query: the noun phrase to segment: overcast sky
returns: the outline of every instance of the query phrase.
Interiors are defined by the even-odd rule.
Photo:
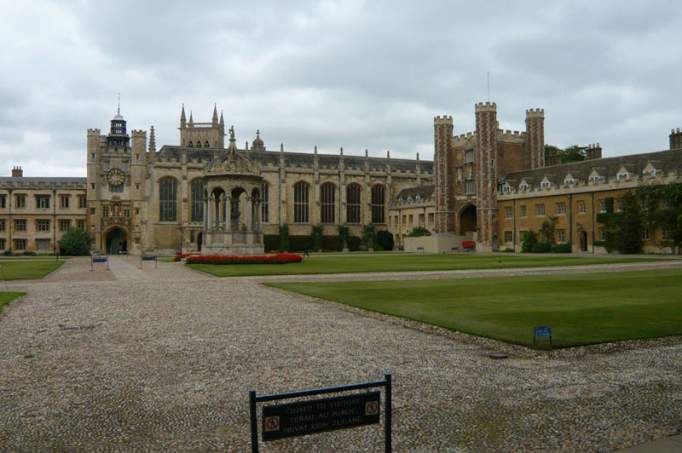
[[[676,0],[620,1],[365,1],[346,0],[317,2],[257,1],[37,1],[0,0],[0,65],[0,174],[8,174],[13,164],[23,165],[27,176],[85,176],[86,128],[107,129],[115,112],[117,92],[121,91],[121,109],[130,129],[157,128],[157,144],[179,144],[178,123],[181,103],[194,112],[194,121],[209,121],[214,101],[224,112],[226,123],[235,125],[239,145],[252,140],[258,127],[268,148],[277,150],[282,141],[290,151],[311,151],[316,143],[322,152],[337,152],[341,145],[348,154],[385,155],[388,148],[392,156],[433,158],[433,115],[450,114],[455,118],[455,134],[473,130],[475,102],[487,100],[486,72],[491,72],[491,99],[497,102],[501,128],[523,130],[525,109],[536,106],[545,108],[546,143],[563,146],[601,142],[606,156],[666,149],[671,127],[682,127],[682,4]]]

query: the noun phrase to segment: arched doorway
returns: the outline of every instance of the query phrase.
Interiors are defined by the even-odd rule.
[[[199,232],[197,235],[197,240],[196,238],[197,244],[197,250],[201,252],[203,240],[203,232]]]
[[[587,252],[588,248],[588,243],[587,232],[583,229],[580,233],[580,250],[584,252]]]
[[[459,219],[459,223],[460,229],[459,234],[462,236],[469,236],[477,231],[477,218],[476,205],[470,204],[463,208],[460,212]]]
[[[115,227],[106,232],[106,253],[111,255],[122,254],[126,254],[128,250],[127,249],[127,234],[125,230],[119,227]]]

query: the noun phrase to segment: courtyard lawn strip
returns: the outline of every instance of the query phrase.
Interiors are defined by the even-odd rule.
[[[0,292],[0,314],[2,313],[4,306],[8,304],[18,298],[26,294],[22,292]]]
[[[64,260],[46,259],[6,260],[2,259],[0,262],[0,280],[40,279],[59,268],[64,262]]]
[[[222,265],[200,264],[188,264],[191,268],[221,277],[232,276],[284,275],[323,274],[346,273],[434,271],[520,268],[554,266],[569,266],[603,264],[614,264],[653,261],[657,260],[649,258],[550,256],[457,254],[435,254],[431,255],[382,253],[384,254],[313,255],[306,257],[303,262],[283,265],[276,264]]]
[[[407,318],[452,330],[532,347],[532,330],[534,326],[547,325],[552,327],[554,346],[561,347],[667,336],[682,335],[682,269],[562,275],[432,280],[313,283],[269,283],[270,286],[381,313]]]

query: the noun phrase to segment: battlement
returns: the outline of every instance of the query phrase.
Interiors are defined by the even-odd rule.
[[[132,130],[131,132],[131,136],[135,137],[136,136],[146,136],[146,131],[142,130]]]
[[[453,125],[453,120],[452,116],[446,115],[442,115],[444,116],[438,116],[434,117],[434,125]]]
[[[87,131],[87,135],[97,135],[97,136],[101,135],[101,130],[98,128],[88,128]]]
[[[468,132],[466,133],[465,133],[453,136],[453,140],[456,142],[463,142],[470,139],[474,137],[474,132]]]
[[[481,102],[475,104],[475,111],[478,112],[496,112],[496,103],[494,102]]]
[[[498,129],[498,136],[503,139],[507,138],[510,139],[521,139],[525,137],[527,135],[525,131],[509,130]]]
[[[671,135],[674,134],[678,134],[682,133],[682,128],[673,128],[671,131]]]
[[[540,108],[531,108],[526,110],[526,117],[529,118],[544,118],[544,109]]]

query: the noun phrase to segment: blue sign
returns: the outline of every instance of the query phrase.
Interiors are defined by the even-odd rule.
[[[534,328],[534,336],[537,337],[550,337],[552,336],[552,332],[551,327],[547,326],[539,326]]]

